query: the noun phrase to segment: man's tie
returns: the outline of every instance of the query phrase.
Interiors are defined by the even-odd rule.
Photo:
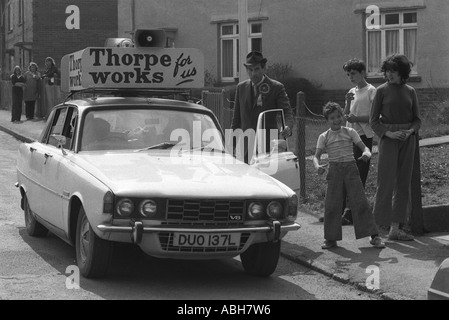
[[[252,88],[252,103],[253,107],[256,107],[257,106],[258,90],[257,86],[252,83],[251,90]]]

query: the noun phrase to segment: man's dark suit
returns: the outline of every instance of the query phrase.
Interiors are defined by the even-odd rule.
[[[257,122],[259,114],[263,111],[274,109],[283,109],[286,122],[286,125],[292,128],[294,123],[293,116],[288,96],[282,83],[271,79],[266,76],[265,77],[262,83],[266,83],[269,87],[269,92],[265,94],[262,94],[262,107],[256,105],[256,99],[252,91],[252,85],[250,80],[243,81],[238,84],[236,90],[233,119],[231,127],[233,130],[241,128],[244,132],[248,129],[256,130]]]
[[[262,102],[261,106],[257,106],[257,99],[253,92],[253,85],[249,79],[238,84],[236,90],[233,119],[231,126],[232,130],[240,129],[244,132],[249,129],[256,131],[258,118],[260,113],[267,110],[278,109],[283,109],[286,125],[290,128],[292,128],[294,123],[293,114],[290,105],[289,99],[284,88],[283,84],[275,80],[270,79],[265,75],[263,82],[259,85],[259,89],[263,85],[265,89],[269,89],[267,93],[260,93]],[[248,163],[252,153],[248,154],[248,146],[244,146],[244,161]],[[234,147],[236,142],[234,141]]]

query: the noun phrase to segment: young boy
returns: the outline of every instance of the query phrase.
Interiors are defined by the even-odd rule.
[[[329,249],[337,246],[337,241],[342,240],[341,215],[341,210],[344,198],[344,188],[350,200],[353,218],[356,239],[371,236],[370,244],[377,248],[384,248],[385,246],[378,234],[378,230],[376,225],[368,203],[353,154],[353,143],[362,151],[362,155],[356,160],[368,161],[371,156],[371,152],[365,145],[358,134],[354,129],[342,126],[344,121],[343,112],[339,104],[332,102],[328,102],[323,108],[323,114],[327,121],[330,129],[320,135],[318,139],[316,153],[312,161],[319,175],[325,172],[324,166],[320,165],[320,160],[322,152],[326,150],[328,154],[329,162],[329,171],[327,175],[327,180],[328,184],[325,201],[324,226],[324,236],[325,240],[322,246],[323,249]]]
[[[346,95],[346,99],[344,115],[347,122],[346,126],[356,130],[364,144],[372,151],[374,132],[369,124],[369,118],[376,91],[375,87],[366,81],[366,65],[364,61],[359,59],[351,59],[342,66],[350,82],[356,87],[351,88]],[[364,189],[370,166],[370,160],[366,161],[358,160],[363,152],[355,145],[353,145],[353,152]],[[353,223],[352,214],[346,203],[346,199],[344,199],[343,208],[342,225],[349,225]]]

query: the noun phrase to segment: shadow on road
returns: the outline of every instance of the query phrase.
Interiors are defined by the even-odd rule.
[[[104,299],[130,299],[134,300],[149,299],[205,299],[209,300],[220,299],[290,299],[294,297],[301,297],[301,299],[316,299],[315,296],[298,286],[279,277],[284,275],[279,265],[277,271],[269,278],[256,277],[245,274],[238,259],[209,260],[178,260],[153,258],[145,254],[135,245],[116,243],[110,268],[107,277],[100,279],[88,279],[81,277],[80,282],[81,289],[88,291]],[[63,275],[67,276],[71,274],[66,272],[66,268],[71,265],[76,265],[75,256],[75,249],[50,233],[46,238],[33,238],[28,235],[25,228],[19,228],[19,233],[23,240],[47,263]]]
[[[387,245],[389,248],[399,252],[403,257],[416,260],[427,261],[434,261],[435,266],[440,266],[443,260],[449,257],[449,246],[441,243],[428,237],[416,237],[415,241],[403,242],[387,242]]]

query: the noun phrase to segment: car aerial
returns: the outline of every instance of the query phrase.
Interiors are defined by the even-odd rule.
[[[50,231],[75,247],[77,264],[83,277],[100,277],[106,275],[115,242],[132,243],[139,246],[146,254],[161,258],[188,259],[209,259],[230,258],[240,255],[244,270],[250,274],[268,276],[275,271],[280,253],[281,240],[288,232],[301,228],[295,221],[297,214],[297,196],[290,187],[265,173],[254,163],[250,165],[238,160],[227,151],[224,133],[212,111],[198,104],[166,98],[176,90],[144,90],[128,85],[120,89],[116,81],[80,91],[80,82],[87,83],[84,77],[95,76],[91,65],[102,65],[97,49],[68,57],[70,71],[74,71],[72,62],[83,63],[80,78],[71,77],[69,86],[77,89],[62,103],[53,108],[47,120],[46,126],[38,140],[20,145],[17,166],[17,186],[20,191],[27,232],[32,236],[44,236]],[[142,48],[111,48],[113,54],[142,54]],[[169,58],[160,55],[180,52],[157,49],[156,53],[164,67],[169,67]],[[297,171],[292,157],[275,157],[271,153],[263,157],[277,159],[278,163],[288,162]],[[86,57],[89,53],[93,55],[93,64]],[[159,78],[166,75],[161,70]]]

